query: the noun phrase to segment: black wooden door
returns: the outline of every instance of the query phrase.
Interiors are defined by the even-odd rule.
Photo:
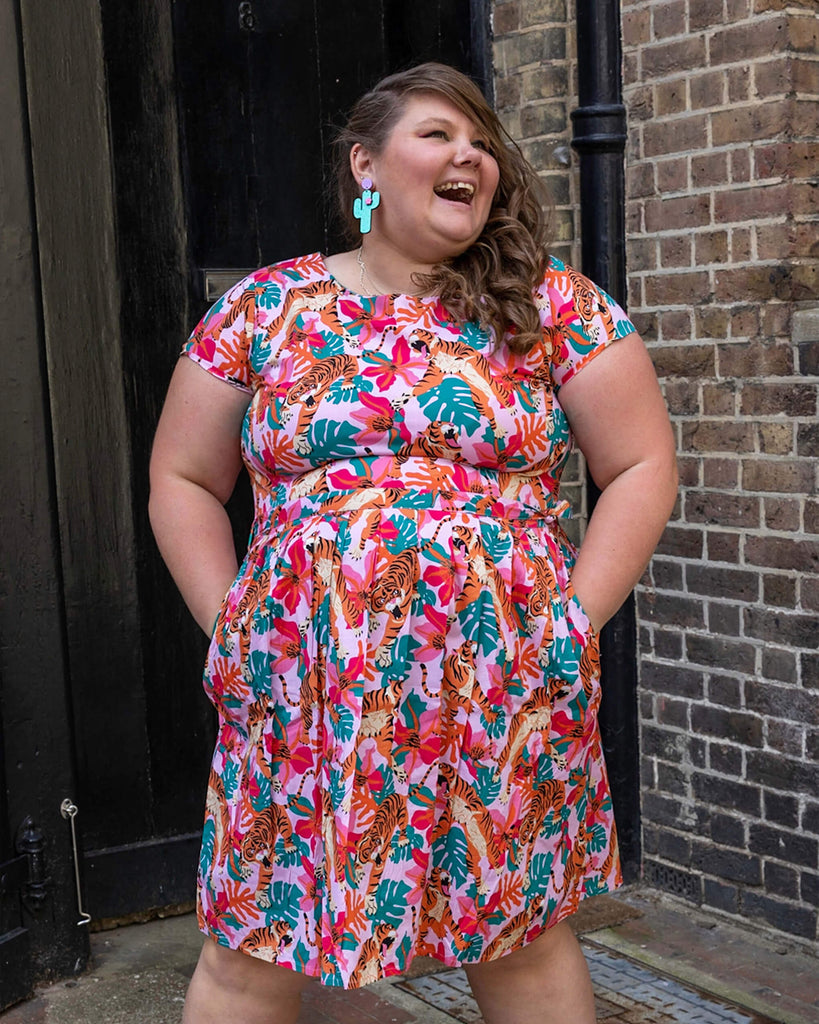
[[[119,330],[127,433],[111,439],[129,457],[137,627],[130,625],[130,595],[111,594],[124,608],[124,634],[112,640],[113,679],[99,663],[99,638],[77,617],[68,619],[76,674],[73,689],[87,904],[94,919],[120,919],[153,907],[188,903],[192,897],[206,778],[216,722],[200,686],[205,642],[185,610],[156,552],[147,521],[147,465],[155,424],[180,344],[207,305],[205,280],[227,283],[248,268],[317,249],[337,248],[330,213],[328,151],[333,124],[360,93],[388,71],[421,59],[440,58],[482,74],[486,57],[486,10],[483,0],[368,0],[347,4],[324,0],[309,4],[224,0],[102,0],[101,7],[113,173],[119,300]],[[234,501],[237,542],[246,537],[248,505],[240,492]],[[94,514],[104,518],[116,515],[99,501]],[[113,617],[110,602],[104,612],[110,629]]]

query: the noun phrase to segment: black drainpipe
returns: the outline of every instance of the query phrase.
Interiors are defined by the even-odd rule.
[[[578,106],[571,114],[573,125],[572,145],[580,154],[580,188],[582,271],[624,305],[626,299],[624,154],[626,138],[626,114],[622,99],[619,0],[577,0]],[[641,863],[635,607],[632,595],[602,631],[603,695],[600,723],[615,810],[625,881],[637,880]],[[592,481],[587,482],[590,509],[600,494]]]

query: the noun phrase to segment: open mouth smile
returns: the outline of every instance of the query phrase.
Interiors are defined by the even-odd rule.
[[[472,183],[461,181],[452,181],[443,184],[434,188],[435,194],[441,198],[471,206],[475,191],[475,187]]]

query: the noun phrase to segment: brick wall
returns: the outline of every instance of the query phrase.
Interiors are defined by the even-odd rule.
[[[764,921],[797,937],[816,939],[819,884],[819,533],[817,400],[819,331],[811,327],[811,306],[819,310],[819,48],[814,0],[623,0],[624,93],[630,121],[627,160],[627,241],[630,309],[649,344],[674,419],[683,485],[677,511],[639,592],[644,872],[647,881],[723,911]]]
[[[816,939],[819,862],[819,542],[817,387],[819,380],[819,51],[815,0],[622,0],[625,98],[630,125],[627,156],[629,308],[652,352],[677,430],[682,481],[679,506],[638,592],[644,875],[651,884],[731,914],[764,922],[801,939]],[[493,4],[496,103],[508,128],[551,187],[557,205],[553,252],[579,266],[576,158],[570,157],[569,111],[577,105],[573,0],[502,0]],[[580,460],[569,470],[567,492],[582,513]]]

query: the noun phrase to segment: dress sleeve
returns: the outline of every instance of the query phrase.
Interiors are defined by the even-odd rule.
[[[582,274],[552,258],[543,281],[536,296],[543,320],[545,339],[551,347],[551,374],[556,388],[562,386],[611,343],[634,332],[635,328],[625,312],[613,298]]]
[[[190,358],[216,377],[248,393],[252,393],[253,385],[250,352],[254,334],[258,285],[256,278],[259,272],[255,272],[240,281],[214,303],[196,327],[179,353]]]

